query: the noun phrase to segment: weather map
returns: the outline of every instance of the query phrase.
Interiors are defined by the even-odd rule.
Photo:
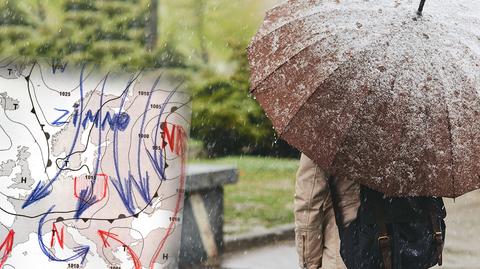
[[[65,62],[47,60],[25,63],[7,58],[0,61],[0,268],[108,268],[112,269],[135,268],[176,268],[179,250],[185,180],[185,167],[190,121],[190,96],[182,89],[182,82],[165,75],[161,70],[126,73],[103,71],[92,65],[72,66]]]

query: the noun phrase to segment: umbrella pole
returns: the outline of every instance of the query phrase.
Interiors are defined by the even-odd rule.
[[[417,15],[421,16],[423,11],[424,5],[426,0],[421,0],[417,13]]]

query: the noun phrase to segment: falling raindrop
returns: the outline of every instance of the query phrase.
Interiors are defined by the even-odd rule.
[[[273,147],[277,144],[278,140],[278,138],[276,132],[274,132],[274,140],[272,144],[272,148]],[[272,128],[273,130],[273,127]]]

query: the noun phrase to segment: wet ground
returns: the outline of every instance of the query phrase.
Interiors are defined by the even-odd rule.
[[[441,268],[455,269],[480,268],[480,191],[476,191],[455,199],[445,199],[447,214],[446,222],[447,226],[446,234],[446,241],[444,255],[444,264]]]
[[[445,199],[447,211],[447,235],[444,253],[444,265],[438,269],[475,269],[480,268],[480,191],[476,191],[456,199]],[[227,255],[223,258],[222,267],[230,269],[293,269],[298,268],[296,252],[292,241],[287,241],[274,244],[241,252],[233,253]]]
[[[297,256],[295,250],[293,241],[288,241],[286,242],[282,242],[246,251],[231,254],[225,256],[222,263],[222,267],[226,269],[271,269],[287,269],[298,268],[297,261]]]

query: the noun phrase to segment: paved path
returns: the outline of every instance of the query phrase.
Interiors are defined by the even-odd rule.
[[[480,191],[476,191],[456,199],[445,199],[447,211],[447,236],[444,254],[444,265],[438,269],[475,269],[480,268]],[[232,253],[225,256],[222,263],[222,267],[226,269],[294,269],[299,268],[297,264],[297,255],[292,241],[281,242],[263,247],[257,248],[242,252]]]
[[[475,191],[456,199],[445,199],[447,211],[446,226],[446,242],[444,254],[444,265],[438,269],[459,269],[480,268],[480,191]]]
[[[289,241],[285,242],[281,242],[263,247],[253,249],[245,251],[233,253],[224,256],[222,264],[222,268],[227,269],[293,269],[298,268],[297,261],[297,256],[295,250],[293,241]]]

